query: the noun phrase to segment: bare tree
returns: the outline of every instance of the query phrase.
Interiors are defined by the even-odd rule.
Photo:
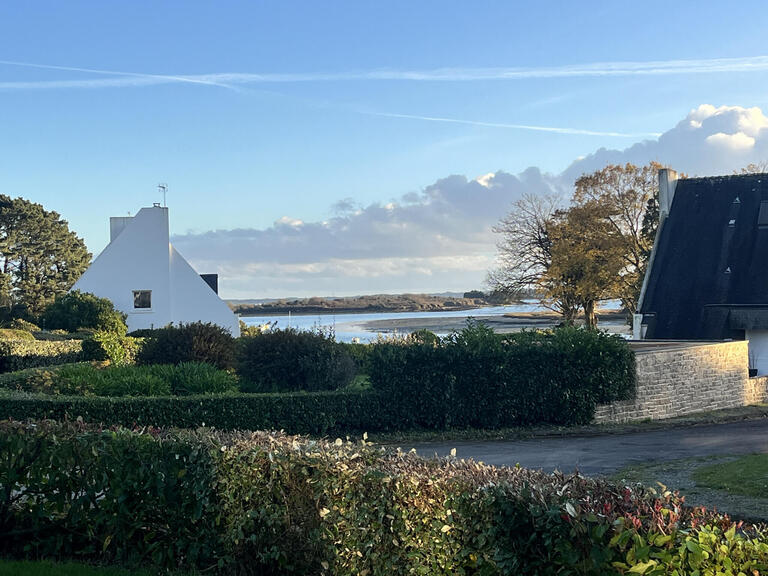
[[[579,307],[574,297],[570,298],[566,289],[558,293],[545,284],[549,281],[545,274],[552,262],[552,245],[548,231],[553,222],[554,217],[562,202],[562,198],[556,194],[538,195],[528,193],[514,203],[512,209],[492,230],[501,237],[496,246],[498,251],[496,268],[489,273],[486,282],[495,291],[510,293],[534,290],[555,296],[543,300],[544,304],[562,314],[566,322],[573,322]]]

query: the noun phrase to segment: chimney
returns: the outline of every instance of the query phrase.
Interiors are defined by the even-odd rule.
[[[659,169],[659,219],[662,220],[668,216],[673,202],[677,180],[677,175],[676,171],[667,168]]]

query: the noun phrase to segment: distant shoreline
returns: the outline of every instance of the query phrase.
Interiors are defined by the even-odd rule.
[[[327,315],[334,314],[366,314],[383,313],[442,312],[463,311],[476,309],[488,306],[490,304],[483,304],[481,305],[471,305],[450,307],[430,308],[429,309],[413,307],[414,308],[400,308],[381,306],[376,307],[354,308],[338,308],[289,306],[280,308],[276,307],[271,307],[265,310],[255,309],[237,312],[242,317],[265,316],[282,316],[290,313],[297,316],[305,316],[321,314]]]

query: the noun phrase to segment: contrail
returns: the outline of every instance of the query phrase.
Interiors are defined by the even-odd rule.
[[[72,80],[14,81],[0,82],[0,90],[15,90],[136,86],[176,83],[208,85],[232,89],[237,85],[280,83],[359,81],[463,82],[563,78],[710,74],[761,72],[768,71],[768,56],[750,56],[750,57],[653,61],[639,62],[603,62],[547,67],[465,68],[443,68],[423,70],[381,69],[376,70],[318,73],[254,73],[242,72],[199,74],[155,74],[52,65],[0,60],[0,65],[68,71],[114,76],[113,78]]]
[[[574,135],[603,136],[628,138],[649,137],[658,137],[662,134],[653,132],[641,133],[630,133],[603,131],[598,131],[582,129],[543,126],[520,124],[498,123],[429,116],[376,112],[362,112],[365,114],[376,116],[448,123],[471,125],[489,127],[524,130]]]

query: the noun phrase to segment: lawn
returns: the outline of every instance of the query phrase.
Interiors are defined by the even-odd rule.
[[[153,572],[142,570],[130,570],[112,567],[97,567],[84,564],[68,562],[64,563],[58,563],[47,561],[22,561],[0,560],[0,576],[151,576]]]
[[[697,486],[725,491],[755,498],[768,498],[768,454],[752,454],[729,461],[715,463],[700,467],[691,474]]]

